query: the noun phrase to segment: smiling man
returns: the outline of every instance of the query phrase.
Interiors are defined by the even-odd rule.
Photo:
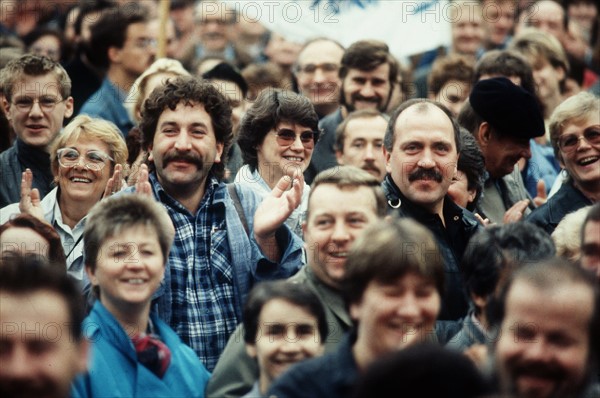
[[[525,187],[517,162],[522,158],[531,159],[530,139],[544,135],[545,127],[541,109],[535,96],[505,77],[483,79],[476,83],[469,97],[469,103],[464,106],[458,119],[460,124],[473,134],[476,139],[485,159],[485,166],[488,174],[484,186],[483,195],[476,208],[478,214],[494,223],[516,222],[529,213],[535,206]]]
[[[319,172],[337,165],[335,154],[335,131],[351,111],[366,109],[376,109],[381,112],[385,112],[390,101],[393,90],[398,78],[398,63],[390,53],[386,43],[374,40],[364,40],[353,43],[343,54],[339,74],[342,84],[340,92],[340,108],[322,119],[319,125],[323,130],[322,136],[316,147],[310,164],[305,174],[306,179],[309,184]]]
[[[220,181],[223,177],[226,154],[232,142],[231,108],[228,99],[211,84],[188,77],[169,81],[165,86],[155,89],[145,104],[140,125],[143,135],[143,144],[154,170],[148,177],[140,175],[139,190],[150,193],[167,208],[176,230],[175,243],[170,252],[164,280],[157,294],[156,302],[158,313],[196,353],[209,370],[213,369],[229,337],[240,321],[243,303],[252,285],[262,280],[290,277],[301,267],[301,241],[283,223],[300,202],[303,185],[302,176],[281,178],[267,197],[237,184],[233,188],[238,199],[233,199],[225,184]]]
[[[518,398],[585,397],[597,397],[598,386],[593,386],[595,364],[597,360],[599,339],[598,330],[600,319],[598,313],[599,293],[594,279],[582,269],[561,259],[554,259],[528,265],[518,270],[510,279],[500,294],[498,301],[497,317],[492,320],[492,325],[499,333],[494,345],[496,372],[502,393]]]
[[[350,113],[346,119],[340,124],[336,130],[336,154],[337,160],[340,165],[348,165],[358,167],[368,172],[380,181],[382,180],[386,173],[385,164],[385,160],[383,152],[383,142],[388,120],[388,116],[374,109],[365,109]]]
[[[326,171],[319,174],[313,183],[303,226],[304,237],[307,254],[307,264],[289,280],[306,286],[315,293],[324,308],[328,327],[328,334],[324,340],[325,352],[330,352],[337,347],[344,332],[350,328],[351,321],[342,296],[342,282],[345,275],[347,256],[355,240],[363,234],[367,227],[380,221],[385,215],[385,198],[377,180],[369,173],[351,166],[340,166],[334,174]],[[207,389],[207,397],[228,398],[238,397],[248,392],[259,375],[258,366],[246,353],[239,329],[230,339],[213,373]]]
[[[20,201],[21,174],[28,168],[32,171],[34,177],[32,187],[39,190],[41,197],[45,196],[53,187],[53,177],[50,165],[49,147],[61,131],[64,119],[70,117],[73,112],[73,100],[71,96],[71,80],[61,65],[47,58],[33,55],[26,55],[7,64],[0,74],[0,82],[4,96],[3,104],[8,120],[17,135],[14,145],[0,155],[0,207]]]
[[[384,141],[384,152],[386,159],[387,174],[382,185],[388,201],[388,209],[390,213],[396,213],[400,216],[413,218],[433,232],[443,257],[446,275],[446,290],[442,300],[442,308],[439,319],[444,320],[457,320],[467,314],[468,307],[458,264],[470,238],[480,226],[471,212],[456,205],[447,195],[449,187],[457,174],[457,165],[460,148],[460,131],[449,110],[439,103],[424,99],[414,99],[404,103],[398,108],[389,121]]]
[[[298,85],[298,92],[309,98],[320,118],[321,118],[337,110],[339,106],[341,79],[338,74],[342,57],[344,52],[343,46],[337,42],[333,40],[325,38],[318,38],[306,42],[299,54],[295,69],[295,75]]]

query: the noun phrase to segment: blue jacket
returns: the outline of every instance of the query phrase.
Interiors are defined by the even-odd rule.
[[[593,204],[591,200],[583,195],[573,184],[573,180],[569,178],[569,181],[564,183],[558,191],[546,201],[547,202],[532,212],[525,220],[531,222],[544,229],[548,234],[552,234],[559,223],[566,215],[583,207]]]
[[[173,330],[156,316],[151,315],[151,319],[161,339],[171,351],[171,362],[162,380],[138,361],[132,341],[115,318],[98,300],[83,325],[84,332],[91,342],[91,359],[89,363],[89,372],[77,377],[73,385],[72,397],[204,397],[204,390],[210,374],[199,360],[193,350],[182,343]]]
[[[127,137],[128,133],[134,126],[123,104],[127,98],[127,93],[114,84],[106,77],[100,87],[91,97],[89,97],[80,110],[80,114],[86,114],[92,117],[101,118],[109,121],[115,124],[119,129],[124,137]]]

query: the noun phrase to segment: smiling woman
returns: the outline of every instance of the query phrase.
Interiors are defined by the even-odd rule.
[[[118,129],[112,123],[80,114],[65,127],[64,131],[52,144],[50,150],[52,172],[57,186],[41,200],[39,192],[31,187],[33,176],[30,170],[24,171],[21,186],[21,201],[2,209],[1,223],[16,213],[28,213],[49,224],[58,231],[67,260],[67,271],[78,280],[84,280],[83,267],[83,232],[86,216],[94,205],[104,197],[120,190],[122,182],[121,172],[127,158],[127,147]]]
[[[72,392],[74,397],[115,396],[140,397],[170,397],[174,396],[203,397],[205,385],[210,375],[191,348],[183,344],[174,331],[155,314],[150,315],[151,300],[164,275],[166,261],[174,236],[174,229],[165,208],[150,198],[126,194],[104,200],[91,211],[84,233],[86,270],[98,298],[83,326],[91,343],[92,354],[87,373],[76,378]],[[124,375],[136,375],[136,377],[121,377]]]
[[[318,117],[311,102],[304,96],[285,90],[268,88],[261,92],[242,120],[238,140],[245,165],[239,171],[236,177],[236,183],[248,186],[249,188],[263,192],[270,192],[284,175],[292,177],[303,174],[310,162],[314,147],[319,137]],[[310,187],[305,184],[301,203],[288,219],[286,223],[296,234],[301,235],[302,215],[306,210]]]

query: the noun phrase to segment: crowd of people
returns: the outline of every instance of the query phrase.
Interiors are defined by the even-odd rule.
[[[419,396],[430,397],[600,398],[600,6],[593,0],[450,0],[451,43],[398,61],[384,42],[366,37],[345,47],[332,37],[314,37],[300,44],[215,0],[171,0],[168,19],[159,19],[159,1],[86,0],[54,3],[0,0],[0,45],[0,395],[8,397],[327,397]]]

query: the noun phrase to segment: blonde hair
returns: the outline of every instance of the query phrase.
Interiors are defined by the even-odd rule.
[[[577,124],[586,120],[591,115],[600,113],[600,98],[588,92],[580,92],[564,101],[555,108],[549,120],[549,130],[551,142],[556,158],[562,161],[562,157],[558,143],[561,134],[567,124]]]
[[[146,92],[146,84],[149,78],[154,75],[164,73],[166,74],[170,73],[176,76],[189,76],[191,75],[182,65],[179,61],[167,58],[160,58],[153,63],[148,69],[138,77],[131,87],[124,104],[125,107],[131,120],[137,123],[140,123],[140,116],[144,98],[148,96]]]
[[[586,206],[566,215],[558,224],[551,236],[556,248],[556,255],[571,261],[575,261],[579,260],[581,253],[581,241],[582,229],[581,227],[588,213],[592,206]]]
[[[57,151],[68,143],[75,141],[82,137],[98,139],[108,145],[109,149],[108,155],[112,157],[114,162],[111,166],[111,174],[116,164],[120,164],[125,168],[128,156],[128,149],[119,129],[112,123],[103,119],[97,118],[93,118],[87,115],[78,115],[65,127],[63,131],[52,144],[50,149],[51,163],[51,168],[54,175],[58,175],[58,160]]]

